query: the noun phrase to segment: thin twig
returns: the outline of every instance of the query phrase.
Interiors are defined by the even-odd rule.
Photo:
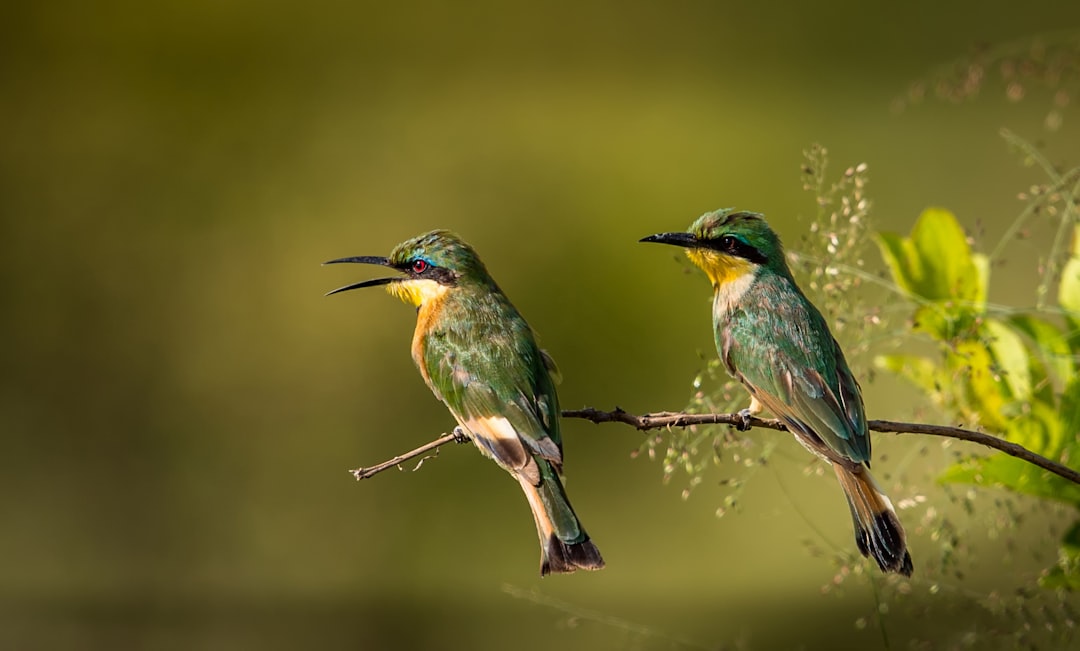
[[[379,473],[391,467],[397,466],[403,462],[421,455],[452,441],[463,442],[462,434],[455,430],[455,432],[444,434],[437,439],[408,452],[371,467],[361,467],[349,471],[357,481],[370,478]]]
[[[963,440],[995,449],[1025,461],[1074,483],[1080,484],[1080,472],[1044,457],[1017,444],[989,434],[955,427],[881,420],[870,420],[868,424],[869,429],[880,433],[929,435]],[[583,419],[597,424],[611,422],[623,423],[641,431],[698,425],[721,424],[739,426],[743,425],[743,417],[736,413],[721,413],[693,414],[681,412],[655,412],[638,416],[617,408],[613,411],[602,411],[590,407],[579,410],[566,410],[561,413],[563,418]],[[454,440],[461,442],[468,439],[459,433],[443,434],[443,436],[423,446],[375,466],[351,471],[357,479],[367,479],[389,468]],[[746,422],[751,427],[786,431],[787,427],[777,419],[764,419],[752,416]]]

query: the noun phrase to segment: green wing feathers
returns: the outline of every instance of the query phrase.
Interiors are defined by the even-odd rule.
[[[719,353],[731,372],[749,387],[763,405],[801,434],[826,447],[823,453],[862,463],[870,460],[870,446],[860,388],[851,373],[841,350],[818,311],[793,284],[774,279],[756,282],[743,301],[756,305],[768,305],[769,309],[742,310],[737,308],[726,315],[717,315],[716,334]]]
[[[757,309],[736,308],[715,313],[717,345],[721,358],[729,369],[767,409],[787,424],[792,433],[808,448],[831,462],[846,496],[854,524],[856,543],[862,555],[873,558],[883,571],[911,575],[913,568],[902,527],[889,501],[869,474],[870,442],[861,391],[823,317],[788,277],[775,275],[757,280],[742,302]]]
[[[441,315],[438,326],[424,334],[422,362],[433,391],[447,406],[462,426],[488,443],[494,460],[513,472],[527,465],[527,456],[539,455],[561,468],[562,456],[557,395],[543,355],[536,345],[534,336],[525,321],[506,303],[489,300],[472,302],[499,309],[504,314],[478,319],[477,305],[467,314],[459,316]],[[510,426],[484,427],[493,419],[504,419]],[[443,311],[455,311],[461,308],[450,301]]]
[[[519,480],[532,509],[542,549],[541,574],[603,568],[603,560],[570,505],[561,482],[562,450],[559,422],[560,410],[554,384],[557,371],[551,358],[539,348],[528,325],[501,294],[491,293],[460,302],[448,299],[438,325],[423,334],[421,368],[432,389],[474,441],[479,449]]]

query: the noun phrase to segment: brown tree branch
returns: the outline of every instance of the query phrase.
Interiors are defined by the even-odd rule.
[[[986,433],[953,427],[916,423],[909,423],[879,420],[872,420],[867,422],[869,429],[877,432],[899,434],[917,434],[953,438],[983,445],[1016,457],[1080,485],[1080,472],[1046,458],[1017,444]],[[590,408],[579,410],[562,411],[563,418],[579,418],[596,423],[619,422],[630,425],[642,431],[672,427],[683,427],[705,424],[726,424],[739,427],[743,421],[739,414],[691,414],[679,412],[659,412],[637,416],[617,408],[610,413]],[[749,417],[749,426],[785,431],[787,427],[777,419],[765,419]]]
[[[899,434],[915,434],[953,438],[978,444],[1006,453],[1066,479],[1080,485],[1080,472],[1039,455],[1015,443],[984,433],[960,428],[927,424],[898,422],[872,419],[868,424],[869,429],[877,432]],[[739,427],[743,425],[743,417],[737,413],[727,414],[722,413],[694,414],[679,412],[656,412],[638,416],[617,408],[613,411],[601,411],[590,407],[579,410],[564,410],[561,417],[583,419],[595,423],[617,422],[629,425],[641,431],[698,425],[723,424]],[[463,442],[468,439],[459,428],[453,433],[444,435],[432,442],[375,466],[350,471],[358,480],[369,478],[388,468],[425,453],[451,441]],[[777,419],[763,419],[751,416],[746,422],[752,427],[786,431],[786,426]]]

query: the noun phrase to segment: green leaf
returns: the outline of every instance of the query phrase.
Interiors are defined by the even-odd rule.
[[[1080,330],[1080,224],[1074,230],[1070,256],[1063,267],[1058,296],[1059,305],[1066,311],[1066,318],[1069,326],[1073,331],[1071,335],[1072,347],[1074,351],[1080,351],[1080,335],[1076,331]]]
[[[1010,318],[1009,323],[1015,328],[1030,338],[1050,369],[1063,385],[1070,383],[1077,373],[1076,362],[1065,337],[1059,328],[1049,322],[1031,315],[1018,315]]]
[[[1028,405],[1025,412],[1010,419],[1005,430],[1005,438],[1024,447],[1033,452],[1053,459],[1059,457],[1062,450],[1063,436],[1062,421],[1056,406],[1036,401]]]
[[[1080,462],[1080,413],[1080,374],[1067,385],[1061,395],[1057,412],[1061,427],[1061,443],[1060,448],[1063,452],[1067,451],[1067,457],[1071,459],[1074,466]]]
[[[1018,458],[1003,454],[996,454],[989,457],[977,457],[951,466],[939,477],[939,481],[946,483],[968,483],[986,487],[999,488],[1006,488],[1015,492],[1066,503],[1080,508],[1080,487],[1066,479],[1048,472]]]
[[[952,304],[941,302],[935,302],[920,306],[913,315],[913,330],[917,332],[924,332],[939,341],[948,342],[971,337],[975,322],[974,313],[967,309]]]
[[[996,432],[1003,432],[1008,425],[1011,415],[1006,414],[1006,408],[1011,401],[1007,384],[1002,382],[989,347],[980,339],[961,341],[947,351],[946,363],[954,382],[957,386],[956,392],[964,398],[957,403],[966,421],[979,423],[986,428]]]
[[[1039,579],[1040,586],[1044,588],[1076,591],[1080,590],[1080,521],[1076,521],[1064,537],[1059,553],[1059,560],[1056,566],[1050,568],[1044,576]]]
[[[876,240],[883,258],[889,268],[895,283],[909,295],[922,296],[921,289],[917,283],[924,273],[921,268],[921,261],[911,240],[892,233],[882,232],[877,234]]]
[[[1080,521],[1076,521],[1065,535],[1062,541],[1062,547],[1074,554],[1080,555]]]
[[[972,260],[976,274],[976,289],[974,302],[981,307],[986,305],[990,274],[990,260],[987,255],[979,253],[973,253]]]
[[[989,265],[984,256],[973,256],[963,231],[953,214],[947,210],[932,208],[924,211],[914,225],[910,237],[904,238],[894,234],[880,233],[877,238],[879,247],[896,283],[910,294],[931,301],[957,301],[981,311],[985,302]]]
[[[1032,397],[1032,383],[1028,352],[1020,336],[1005,324],[995,319],[987,319],[983,325],[989,336],[989,345],[995,364],[1001,372],[1014,400],[1027,401]]]

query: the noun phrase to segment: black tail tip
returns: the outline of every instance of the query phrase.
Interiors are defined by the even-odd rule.
[[[913,573],[913,564],[911,559],[910,554],[905,551],[904,558],[903,562],[900,568],[895,571],[909,578]]]
[[[868,531],[856,525],[855,535],[857,545],[862,556],[872,558],[883,572],[894,572],[910,577],[913,572],[913,564],[907,548],[903,530],[895,514],[889,510],[874,515],[873,531]]]
[[[883,572],[894,572],[910,578],[913,573],[913,564],[909,553],[904,549],[902,560],[895,557],[883,557],[875,554],[873,558]]]
[[[540,574],[544,576],[553,573],[571,573],[580,569],[592,571],[602,569],[605,565],[597,547],[588,539],[578,543],[569,544],[563,541],[553,534],[548,540],[543,553]]]

